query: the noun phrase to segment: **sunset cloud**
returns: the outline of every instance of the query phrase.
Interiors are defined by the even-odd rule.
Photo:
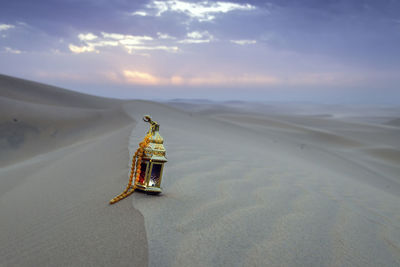
[[[172,40],[177,38],[172,36],[171,36],[165,33],[157,32],[157,35],[159,39],[167,39]]]
[[[69,50],[74,53],[88,53],[93,52],[100,53],[100,48],[113,47],[120,47],[124,48],[127,52],[131,54],[141,50],[157,50],[169,52],[175,52],[179,50],[178,46],[173,46],[161,45],[154,40],[151,36],[145,36],[126,35],[117,33],[113,33],[101,32],[101,36],[98,36],[92,33],[82,33],[78,35],[78,39],[81,41],[81,45],[69,44]],[[161,36],[165,39],[166,35]]]
[[[205,74],[197,76],[188,76],[186,77],[181,75],[163,76],[159,76],[145,72],[134,70],[123,70],[123,75],[125,82],[135,84],[146,85],[171,86],[169,85],[180,86],[229,86],[252,85],[274,85],[282,83],[282,80],[276,77],[267,75],[253,74],[232,75],[216,74]]]
[[[230,42],[235,44],[242,45],[256,44],[258,42],[255,40],[230,40]]]
[[[194,86],[232,86],[236,87],[237,86],[250,85],[254,86],[267,85],[273,85],[280,84],[281,80],[278,78],[273,76],[257,74],[228,75],[220,74],[215,74],[211,75],[207,75],[189,78],[186,80],[186,84]]]
[[[368,75],[360,75],[360,73],[354,73],[332,72],[323,72],[321,73],[310,72],[306,73],[299,73],[291,76],[284,80],[285,85],[302,86],[336,86],[351,85],[355,85],[366,80]]]
[[[209,22],[214,20],[218,15],[234,11],[248,11],[256,9],[256,7],[252,5],[248,4],[241,4],[229,2],[224,2],[216,1],[218,2],[204,1],[195,3],[176,0],[170,0],[168,1],[153,1],[146,5],[146,11],[142,10],[137,11],[132,14],[135,15],[149,15],[150,12],[154,16],[161,16],[165,13],[170,12],[178,13],[186,15],[188,18],[202,22]]]
[[[154,39],[153,38],[149,36],[141,36],[127,35],[114,33],[110,33],[102,32],[102,36],[107,39],[112,39],[120,41],[122,43],[136,44],[140,44],[146,41],[150,41]]]
[[[15,28],[15,26],[10,24],[0,24],[0,31],[5,31],[10,29]]]
[[[16,54],[20,54],[23,52],[17,49],[14,49],[9,47],[5,47],[4,50],[6,53]]]
[[[129,45],[125,45],[125,47],[128,51],[128,53],[133,53],[137,50],[149,50],[147,51],[156,50],[170,52],[176,52],[180,49],[176,46],[161,46],[163,45],[155,46],[143,46]]]
[[[153,73],[136,70],[131,70],[127,69],[122,71],[122,76],[124,79],[119,81],[131,84],[135,84],[157,86],[180,86],[199,87],[203,86],[232,87],[251,86],[255,87],[272,86],[310,86],[314,87],[319,86],[338,86],[347,84],[351,84],[355,85],[367,79],[365,76],[353,73],[344,74],[339,72],[323,72],[319,73],[311,72],[307,72],[301,73],[287,77],[283,75],[277,75],[258,73],[245,73],[241,74],[225,73],[198,73],[198,75],[190,75],[174,74],[170,76],[161,75]]]
[[[152,75],[148,73],[136,71],[123,70],[123,74],[125,78],[129,83],[147,85],[155,85],[160,84],[160,80]]]
[[[130,13],[134,16],[147,16],[148,14],[146,12],[142,11],[138,11]]]
[[[91,33],[86,33],[88,34],[79,34],[78,37],[81,41],[91,41],[98,38],[99,37]]]
[[[214,38],[211,34],[208,33],[208,31],[198,32],[200,31],[195,31],[193,32],[187,33],[187,38],[182,40],[178,41],[178,43],[189,44],[207,43],[211,42]]]
[[[93,46],[77,46],[70,44],[69,47],[70,51],[77,54],[82,53],[89,52],[93,52],[97,51],[97,52],[99,51],[95,50],[95,47]]]

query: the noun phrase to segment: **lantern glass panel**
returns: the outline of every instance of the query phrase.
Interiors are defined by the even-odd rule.
[[[145,183],[145,179],[147,170],[148,163],[144,162],[142,162],[141,165],[141,170],[139,178],[139,182],[140,184],[144,184]]]
[[[153,163],[152,170],[151,169],[151,174],[149,182],[149,186],[159,186],[161,171],[162,168],[162,164]]]

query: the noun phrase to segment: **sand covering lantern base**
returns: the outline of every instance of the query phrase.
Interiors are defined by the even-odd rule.
[[[139,143],[139,147],[133,156],[129,182],[126,188],[121,194],[110,200],[110,204],[113,204],[132,194],[137,189],[150,194],[159,194],[162,192],[161,183],[165,161],[167,163],[166,155],[166,151],[163,145],[163,139],[159,132],[159,125],[155,120],[154,122],[148,114],[143,117],[143,121],[150,123],[150,128],[143,140]],[[135,181],[133,183],[133,177],[135,177]]]

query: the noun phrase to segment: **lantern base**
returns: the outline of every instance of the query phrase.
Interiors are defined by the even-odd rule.
[[[137,188],[139,190],[144,192],[148,194],[160,194],[162,191],[162,189],[157,187],[147,187],[138,185]]]

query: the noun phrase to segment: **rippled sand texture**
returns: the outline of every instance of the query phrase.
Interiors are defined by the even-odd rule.
[[[119,203],[118,207],[108,206],[108,200],[119,192],[126,181],[128,151],[127,145],[133,122],[121,109],[121,102],[113,100],[89,96],[57,88],[0,75],[0,266],[147,266],[147,243],[143,216],[127,202]]]
[[[313,106],[278,105],[268,106],[234,101],[228,105],[208,102],[184,103],[184,111],[175,106],[147,101],[121,101],[89,96],[45,85],[0,75],[0,266],[333,266],[400,266],[400,133],[398,109],[386,109],[376,117],[377,110],[350,108],[352,116],[345,116],[342,106],[338,117],[337,107],[318,106],[318,113]],[[147,113],[160,123],[160,132],[165,139],[168,161],[163,180],[163,195],[151,196],[137,193],[111,207],[107,202],[125,187],[132,154],[148,128],[141,118]]]
[[[130,201],[144,215],[149,249],[149,266],[400,266],[400,167],[398,163],[400,128],[342,121],[324,117],[277,115],[221,114],[213,116],[179,111],[163,105],[146,102],[138,102],[125,109],[139,122],[141,114],[149,113],[161,124],[160,133],[164,137],[168,159],[163,180],[164,193],[158,197],[135,193]],[[138,123],[132,133],[130,149],[132,153],[147,129],[145,123]],[[379,134],[388,137],[379,142]],[[386,149],[396,152],[387,154]]]

